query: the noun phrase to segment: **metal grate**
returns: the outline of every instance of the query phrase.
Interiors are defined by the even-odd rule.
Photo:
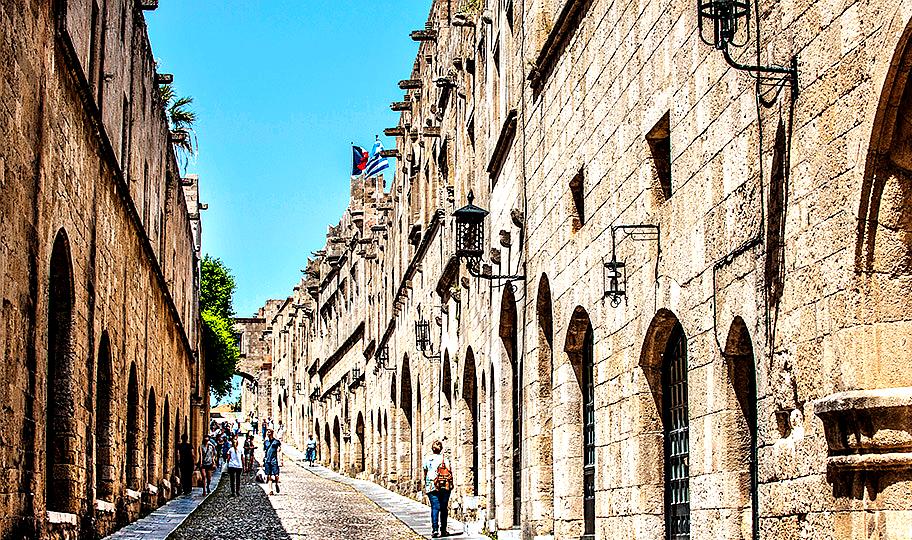
[[[689,477],[689,426],[688,405],[686,339],[679,323],[673,330],[663,360],[663,411],[664,429],[666,538],[670,540],[690,540]]]
[[[592,329],[588,328],[586,332],[583,350],[582,366],[583,376],[583,459],[583,491],[584,513],[584,535],[594,535],[595,531],[595,402],[594,379],[594,363]]]

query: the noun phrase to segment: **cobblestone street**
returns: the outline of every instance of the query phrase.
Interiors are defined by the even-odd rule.
[[[400,521],[351,487],[313,475],[286,457],[282,471],[281,493],[270,497],[261,485],[255,483],[251,475],[244,475],[241,496],[232,498],[227,475],[211,497],[172,534],[174,539],[253,538],[267,540],[308,538],[345,540],[374,538],[381,539],[411,540],[420,538]]]

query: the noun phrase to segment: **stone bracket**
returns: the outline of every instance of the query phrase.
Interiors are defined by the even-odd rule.
[[[814,412],[823,421],[825,434],[829,450],[827,465],[831,472],[879,471],[912,468],[912,387],[841,392],[825,397],[814,402]]]

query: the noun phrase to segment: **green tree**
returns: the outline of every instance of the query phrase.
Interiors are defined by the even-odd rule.
[[[236,284],[227,266],[219,259],[206,255],[202,263],[200,304],[203,327],[202,345],[206,361],[206,374],[207,382],[213,394],[220,399],[230,394],[232,378],[236,372],[239,355],[231,318],[233,314],[232,299]]]
[[[227,266],[218,258],[206,254],[201,265],[201,289],[200,302],[202,311],[208,310],[224,318],[230,318],[234,316],[234,312],[232,302],[236,284],[235,280]]]

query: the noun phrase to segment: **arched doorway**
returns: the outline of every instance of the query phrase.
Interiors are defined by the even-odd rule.
[[[332,462],[333,469],[340,470],[341,466],[341,430],[339,418],[335,417],[333,424],[332,443],[332,451],[333,453]]]
[[[506,361],[502,363],[502,383],[510,391],[502,393],[502,399],[509,399],[509,404],[503,403],[504,408],[509,406],[510,414],[509,430],[511,436],[509,465],[511,501],[512,524],[515,529],[521,525],[522,501],[522,407],[523,383],[521,361],[519,354],[517,327],[517,309],[512,283],[503,288],[500,317],[499,332]]]
[[[413,470],[412,458],[413,454],[413,408],[412,383],[408,355],[403,358],[401,374],[400,387],[398,437],[398,479],[399,483],[406,483],[412,478]]]
[[[113,502],[115,471],[115,466],[112,455],[112,439],[113,431],[111,423],[111,412],[113,385],[113,372],[110,342],[107,332],[103,332],[99,346],[96,374],[95,435],[95,499]]]
[[[884,18],[883,27],[893,32],[902,20],[905,24],[888,69],[888,73],[877,104],[861,189],[857,225],[855,282],[842,302],[854,304],[859,293],[862,297],[856,324],[839,332],[839,342],[868,343],[865,351],[837,350],[834,361],[823,369],[832,370],[836,390],[867,390],[912,386],[912,375],[907,356],[893,351],[890,343],[908,343],[912,312],[908,307],[912,302],[912,290],[908,285],[912,277],[912,141],[912,21],[905,19],[897,12],[892,22]]]
[[[161,426],[161,461],[162,465],[161,474],[162,479],[170,481],[171,459],[170,434],[170,396],[166,396],[163,407]]]
[[[126,472],[128,488],[138,491],[140,487],[141,470],[140,463],[139,427],[140,423],[139,414],[139,388],[135,363],[131,363],[128,386],[127,399],[127,429],[125,445],[127,452],[126,458],[127,468]]]
[[[729,387],[735,399],[728,402],[738,405],[727,418],[732,418],[723,429],[725,436],[725,452],[730,455],[725,461],[737,467],[738,480],[735,484],[739,491],[730,499],[737,500],[737,507],[742,515],[738,522],[743,523],[751,522],[754,530],[754,538],[759,538],[758,499],[756,495],[759,481],[757,456],[758,446],[757,399],[756,365],[752,340],[744,320],[739,316],[734,318],[728,334],[723,354],[727,367]]]
[[[354,463],[354,473],[362,473],[365,469],[365,425],[362,413],[359,411],[356,419],[355,434]]]
[[[461,464],[457,469],[461,477],[460,485],[465,495],[475,496],[479,495],[479,480],[478,425],[476,418],[478,396],[475,369],[475,359],[472,349],[468,348],[465,357],[462,375],[460,382],[461,390],[461,398],[458,405],[458,420],[459,426],[457,434],[458,454]]]
[[[157,432],[158,428],[156,395],[154,388],[150,388],[148,395],[147,409],[146,438],[146,483],[152,485],[156,485],[157,461],[156,451],[157,445]]]
[[[553,535],[553,519],[554,513],[553,490],[554,467],[553,458],[553,401],[552,397],[553,377],[553,319],[551,293],[548,275],[542,274],[539,283],[536,305],[536,312],[538,336],[537,343],[537,378],[534,405],[538,421],[530,423],[530,429],[538,430],[535,435],[538,456],[541,460],[536,469],[537,480],[535,493],[541,503],[532,507],[540,509],[540,514],[533,517],[533,535]]]
[[[69,242],[65,232],[61,229],[56,236],[51,255],[48,286],[47,339],[47,398],[45,430],[45,502],[48,510],[78,514],[79,508],[77,480],[81,473],[77,470],[76,457],[82,453],[76,446],[77,429],[76,422],[76,402],[73,389],[73,381],[75,366],[74,335],[74,286]]]

